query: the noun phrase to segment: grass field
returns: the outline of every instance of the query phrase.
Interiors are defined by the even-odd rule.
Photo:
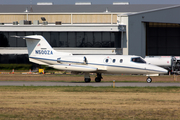
[[[19,87],[15,86],[10,87],[6,86],[0,86],[0,119],[4,120],[11,119],[15,119],[19,120],[24,119],[35,119],[66,120],[121,120],[180,120],[180,87],[122,87],[120,88],[104,87],[47,87],[23,86]],[[83,75],[33,75],[11,74],[0,74],[0,81],[43,81],[80,82],[84,82]],[[104,75],[102,81],[103,82],[112,82],[114,79],[117,82],[146,82],[146,76],[132,75],[134,76],[126,75]],[[175,80],[173,76],[160,76],[158,77],[152,77],[154,82],[176,82],[179,84],[180,79],[177,75]],[[94,82],[95,75],[91,75],[91,80]]]
[[[115,88],[107,87],[35,87],[31,86],[15,87],[9,87],[5,86],[0,88],[0,119],[49,119],[55,119],[70,120],[68,119],[77,120],[103,120],[112,120],[151,120],[176,120],[180,119],[180,87],[144,87],[146,88],[130,87]]]

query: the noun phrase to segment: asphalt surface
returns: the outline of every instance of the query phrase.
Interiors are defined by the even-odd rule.
[[[91,86],[95,87],[106,86],[113,86],[113,83],[102,83],[104,82],[98,83],[81,83],[65,82],[34,82],[18,81],[0,81],[0,86]],[[115,86],[118,87],[129,87],[127,86],[134,87],[162,87],[175,86],[180,87],[180,83],[115,83]]]

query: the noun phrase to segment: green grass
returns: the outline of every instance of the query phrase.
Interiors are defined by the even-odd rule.
[[[39,91],[44,90],[48,91],[63,92],[131,92],[138,93],[136,92],[145,93],[154,93],[158,92],[171,93],[180,93],[180,87],[115,87],[117,88],[109,87],[97,87],[87,86],[83,87],[79,86],[1,86],[0,89],[0,91],[18,91],[16,92],[23,91]]]

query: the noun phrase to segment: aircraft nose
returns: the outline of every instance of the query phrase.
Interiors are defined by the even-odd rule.
[[[167,74],[168,72],[168,70],[164,69],[164,68],[152,65],[148,65],[146,69],[148,70],[148,73],[159,74]]]
[[[160,74],[167,74],[168,72],[169,71],[163,68],[159,67],[158,70],[159,68]]]

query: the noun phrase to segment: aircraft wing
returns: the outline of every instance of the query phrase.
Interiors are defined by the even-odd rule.
[[[108,70],[104,68],[98,68],[98,72],[104,72]]]
[[[56,68],[54,69],[65,70],[71,71],[84,72],[94,72],[98,71],[98,68],[89,66],[82,65],[78,65],[64,64],[57,64],[55,65],[48,65],[51,67]]]

